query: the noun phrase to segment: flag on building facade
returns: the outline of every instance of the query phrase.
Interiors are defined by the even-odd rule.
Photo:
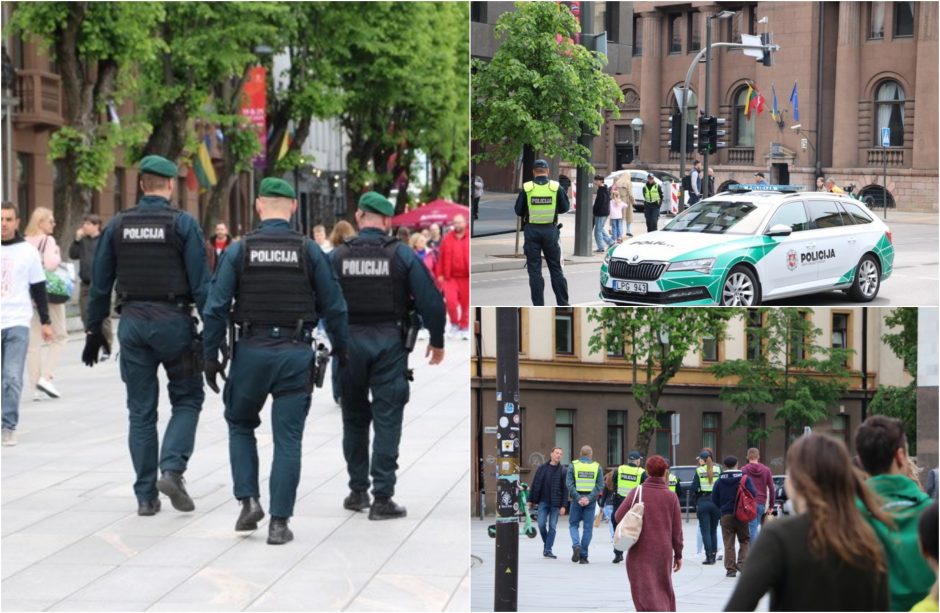
[[[749,118],[752,111],[756,111],[759,115],[763,110],[765,100],[759,89],[749,83],[748,86],[748,93],[744,113],[745,117]]]
[[[744,114],[745,118],[749,118],[752,107],[753,88],[749,82],[748,88],[744,110]]]
[[[774,121],[779,122],[780,120],[780,116],[778,104],[778,101],[775,90],[775,86],[776,85],[772,84],[772,101],[771,116]]]
[[[795,81],[791,94],[790,99],[793,109],[793,117],[794,121],[799,121],[798,91],[797,90],[797,82]]]
[[[194,162],[194,168],[199,185],[203,190],[208,189],[216,185],[217,179],[207,145],[204,141],[200,141],[198,150]]]
[[[287,153],[288,153],[291,140],[289,130],[285,129],[284,134],[282,139],[277,157],[278,162],[279,161],[284,158]]]

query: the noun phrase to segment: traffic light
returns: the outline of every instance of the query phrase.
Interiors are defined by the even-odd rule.
[[[698,124],[698,136],[697,151],[701,154],[708,152],[710,152],[709,147],[711,140],[711,126],[710,117],[703,115],[699,117]]]
[[[671,127],[669,131],[670,135],[670,152],[681,152],[681,145],[680,141],[681,137],[681,114],[677,112],[671,116]]]
[[[719,142],[719,138],[726,136],[726,131],[720,128],[726,124],[726,120],[723,118],[717,118],[713,116],[709,118],[709,132],[708,147],[709,153],[715,153],[717,150],[726,146],[725,142]]]
[[[769,67],[773,65],[773,60],[772,51],[765,48],[763,51],[763,56],[759,61],[765,66]],[[769,32],[760,34],[761,44],[767,46],[772,44],[772,36]]]

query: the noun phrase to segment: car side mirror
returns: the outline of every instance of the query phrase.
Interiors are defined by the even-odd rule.
[[[768,229],[764,234],[770,237],[783,237],[788,236],[792,233],[792,229],[790,226],[783,224],[777,224]]]

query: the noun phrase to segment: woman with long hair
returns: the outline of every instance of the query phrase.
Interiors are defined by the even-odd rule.
[[[664,479],[667,464],[663,456],[653,455],[646,462],[647,480],[628,494],[616,511],[615,521],[619,523],[637,500],[644,504],[643,519],[643,528],[636,542],[628,552],[626,565],[633,603],[636,611],[676,611],[676,602],[671,575],[682,567],[683,536],[679,503],[675,494],[669,490]]]
[[[721,512],[712,500],[711,494],[715,484],[721,473],[720,467],[714,463],[712,450],[708,448],[703,448],[698,457],[699,465],[694,475],[690,490],[691,499],[696,501],[696,508],[700,531],[707,559],[702,564],[709,565],[716,563],[718,542],[718,527],[720,522]]]
[[[875,533],[860,511],[861,506],[872,516],[889,525],[894,524],[853,466],[843,441],[825,435],[809,434],[801,437],[791,446],[787,455],[787,475],[784,487],[797,515],[766,523],[726,607],[726,611],[752,611],[765,593],[770,593],[770,611],[889,611],[889,597],[885,558],[882,546]]]
[[[34,306],[30,332],[30,338],[27,356],[27,367],[34,400],[41,400],[47,397],[59,398],[61,394],[53,384],[54,372],[67,339],[66,304],[54,304],[50,302],[48,306],[53,330],[53,339],[48,343],[43,342],[38,314]],[[47,271],[55,271],[61,262],[60,250],[52,234],[56,224],[52,210],[45,207],[37,207],[33,212],[24,233],[26,240],[39,250],[43,268]]]
[[[357,234],[352,224],[345,220],[339,220],[334,226],[330,234],[329,239],[330,244],[335,247],[342,243],[346,240],[353,237]]]

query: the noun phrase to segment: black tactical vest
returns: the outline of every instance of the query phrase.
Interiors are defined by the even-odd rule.
[[[382,236],[374,237],[355,237],[334,248],[332,255],[333,264],[343,290],[350,324],[365,324],[399,322],[405,320],[410,306],[407,272],[401,260],[396,255],[399,239]]]
[[[135,207],[117,215],[112,236],[112,242],[117,263],[116,270],[116,292],[120,302],[137,301],[191,301],[192,297],[183,256],[183,242],[175,227],[180,211],[172,208],[146,209]]]
[[[251,231],[242,241],[241,259],[239,265],[239,281],[233,320],[240,324],[280,326],[294,328],[299,319],[312,326],[317,323],[316,295],[309,276],[305,236],[292,231],[285,234],[273,234]]]

